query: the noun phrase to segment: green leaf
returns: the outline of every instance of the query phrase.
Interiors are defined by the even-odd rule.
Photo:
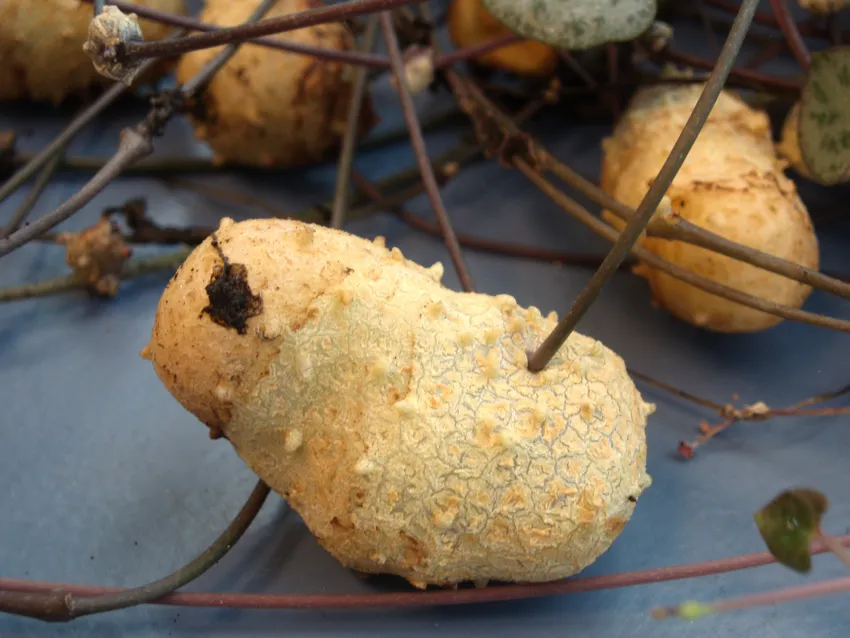
[[[641,35],[653,24],[657,11],[657,0],[481,0],[492,15],[515,33],[525,38],[545,43],[560,49],[581,50],[608,43],[630,41]]]
[[[759,531],[768,549],[778,562],[801,573],[808,573],[811,568],[811,557],[810,548],[812,537],[818,533],[822,516],[828,508],[828,499],[816,490],[801,488],[782,492],[754,515]]]
[[[843,46],[812,54],[811,64],[800,102],[799,135],[801,155],[806,168],[818,182],[829,185],[847,181],[850,173],[850,47]]]

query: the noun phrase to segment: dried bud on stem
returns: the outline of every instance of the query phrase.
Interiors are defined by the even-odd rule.
[[[118,227],[105,215],[96,224],[77,233],[62,233],[56,238],[58,243],[66,246],[66,262],[73,270],[76,276],[87,285],[92,292],[104,296],[114,296],[118,289],[121,274],[125,263],[131,255],[131,249],[126,245]]]
[[[406,51],[404,56],[405,62],[404,68],[406,82],[410,92],[413,95],[419,94],[428,88],[435,78],[435,71],[434,54],[432,49],[418,46],[412,46]],[[394,88],[398,91],[397,81],[394,76],[391,81]]]
[[[136,14],[125,14],[115,6],[109,5],[90,22],[88,39],[83,46],[83,51],[90,57],[97,72],[110,79],[123,82],[127,87],[131,85],[140,68],[140,61],[127,62],[121,59],[120,48],[130,42],[143,42],[144,38]]]

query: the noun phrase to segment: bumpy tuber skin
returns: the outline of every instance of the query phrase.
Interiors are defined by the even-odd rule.
[[[511,30],[493,17],[479,0],[453,0],[449,8],[447,19],[447,28],[452,43],[459,48],[471,47],[493,41],[511,34]],[[477,57],[475,61],[483,65],[525,76],[550,76],[555,70],[559,57],[556,49],[548,45],[531,40],[523,40],[494,50]]]
[[[298,166],[321,161],[338,146],[347,126],[347,113],[353,87],[353,67],[308,56],[246,44],[236,54],[216,75],[199,98],[199,106],[191,118],[197,138],[209,144],[218,162],[260,166]],[[347,27],[340,23],[330,23],[283,33],[275,37],[298,43],[340,50],[351,50],[355,40]],[[246,21],[256,7],[254,0],[208,0],[199,18],[205,22],[223,26],[234,26]],[[221,47],[191,52],[182,57],[177,69],[177,80],[182,83],[192,77],[219,51]],[[324,5],[320,0],[279,0],[264,16],[270,18],[312,9]],[[375,115],[367,95],[360,122],[360,129],[364,134],[374,122]]]
[[[724,91],[667,194],[674,215],[736,242],[814,269],[819,267],[819,247],[810,218],[791,180],[783,173],[784,166],[774,152],[768,116],[752,109],[732,93]],[[676,141],[701,91],[701,86],[661,87],[639,90],[611,137],[603,141],[602,187],[619,201],[636,208]],[[648,249],[672,263],[730,287],[781,304],[800,308],[811,291],[809,287],[781,276],[689,244],[644,236],[640,242]],[[679,318],[703,328],[719,332],[742,333],[764,330],[780,323],[780,319],[702,291],[661,272],[641,265],[637,272],[647,278],[656,301]],[[604,217],[621,228],[624,224],[607,210]]]
[[[361,572],[398,574],[417,586],[559,579],[583,569],[607,549],[628,522],[639,496],[647,486],[645,423],[654,406],[643,401],[619,356],[594,339],[574,333],[546,370],[536,375],[527,370],[527,351],[536,347],[557,322],[534,308],[521,308],[511,296],[458,293],[441,286],[441,264],[426,269],[404,258],[400,251],[338,231],[290,220],[253,220],[237,223],[224,219],[215,235],[194,250],[169,284],[160,301],[151,340],[143,352],[170,393],[186,408],[230,441],[243,460],[290,503],[322,545],[344,565]],[[262,300],[247,319],[244,334],[209,318],[207,284],[220,278],[223,260],[245,271],[238,302],[248,293]]]
[[[27,100],[58,104],[69,98],[87,95],[90,91],[109,84],[110,80],[100,75],[83,49],[88,37],[93,14],[92,4],[78,0],[1,0],[0,5],[0,101]],[[135,0],[138,4],[177,14],[186,14],[185,0]],[[139,21],[145,40],[152,41],[166,37],[174,28],[141,19]],[[168,68],[168,64],[157,65],[156,73],[141,77],[138,81],[151,81]]]

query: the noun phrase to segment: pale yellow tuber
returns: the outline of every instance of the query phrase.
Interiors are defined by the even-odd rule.
[[[1,0],[0,5],[0,101],[22,100],[45,101],[58,104],[70,97],[84,96],[90,91],[109,84],[110,80],[100,75],[83,49],[89,34],[89,26],[93,17],[92,4],[81,0]],[[186,14],[185,0],[135,0],[138,4],[175,14]],[[162,40],[173,31],[172,27],[141,19],[139,23],[146,41]],[[150,81],[169,68],[167,63],[156,66],[156,72],[142,76],[139,80]]]
[[[447,28],[451,41],[456,47],[463,48],[481,45],[511,35],[512,31],[492,16],[480,0],[452,0],[447,16]],[[499,69],[523,76],[548,76],[554,72],[560,56],[554,47],[537,41],[523,39],[511,44],[497,48],[476,57],[475,61],[485,66]]]
[[[245,44],[213,78],[208,88],[199,97],[200,102],[191,119],[197,138],[206,142],[219,162],[264,166],[297,166],[321,161],[338,146],[347,126],[347,114],[353,88],[353,67],[337,62],[324,61],[311,56]],[[342,51],[353,50],[354,39],[348,28],[340,23],[329,23],[283,33],[275,36],[286,41]],[[207,0],[200,16],[201,21],[222,26],[234,26],[246,21],[256,7],[254,0]],[[219,47],[191,52],[182,57],[177,69],[178,82],[186,82],[220,51]],[[269,19],[323,6],[321,0],[278,0],[264,16]],[[368,94],[358,128],[365,133],[375,119]]]
[[[561,578],[581,570],[606,551],[630,519],[638,497],[647,486],[645,423],[654,406],[643,401],[619,356],[594,339],[574,333],[542,373],[527,371],[527,351],[538,346],[557,321],[534,308],[522,308],[511,296],[458,293],[441,286],[442,266],[420,267],[395,249],[339,231],[290,220],[254,220],[237,223],[224,219],[216,233],[193,251],[168,285],[160,301],[150,342],[143,352],[170,393],[218,435],[224,435],[251,469],[287,499],[322,545],[344,565],[362,572],[398,574],[417,586],[496,581],[543,581]]]
[[[774,151],[768,117],[764,112],[753,110],[731,92],[723,92],[667,194],[672,214],[735,242],[816,270],[819,265],[819,245],[808,213],[797,193],[795,185],[783,172],[783,165]],[[639,90],[611,137],[603,141],[602,187],[620,202],[637,208],[675,143],[701,91],[701,86],[667,86]],[[643,236],[641,244],[667,261],[729,287],[776,303],[800,308],[812,290],[808,286],[705,249],[681,242]],[[647,278],[656,302],[680,318],[705,329],[721,332],[755,332],[778,324],[779,318],[715,296],[642,264],[637,272]],[[620,228],[625,224],[607,210],[604,217]]]

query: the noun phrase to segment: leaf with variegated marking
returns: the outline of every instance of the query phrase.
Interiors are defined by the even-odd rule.
[[[836,47],[831,49],[813,54],[808,77],[802,93],[799,120],[799,140],[802,159],[811,174],[822,184],[835,184],[847,181],[850,173],[850,47]]]
[[[483,4],[494,17],[517,34],[525,38],[545,43],[560,49],[581,50],[608,43],[630,41],[644,33],[652,24],[657,12],[657,0],[482,0]]]
[[[801,488],[784,491],[757,512],[754,517],[760,533],[768,549],[778,562],[798,572],[805,573],[811,570],[811,540],[819,531],[821,518],[828,508],[828,500],[824,495],[814,490]]]

